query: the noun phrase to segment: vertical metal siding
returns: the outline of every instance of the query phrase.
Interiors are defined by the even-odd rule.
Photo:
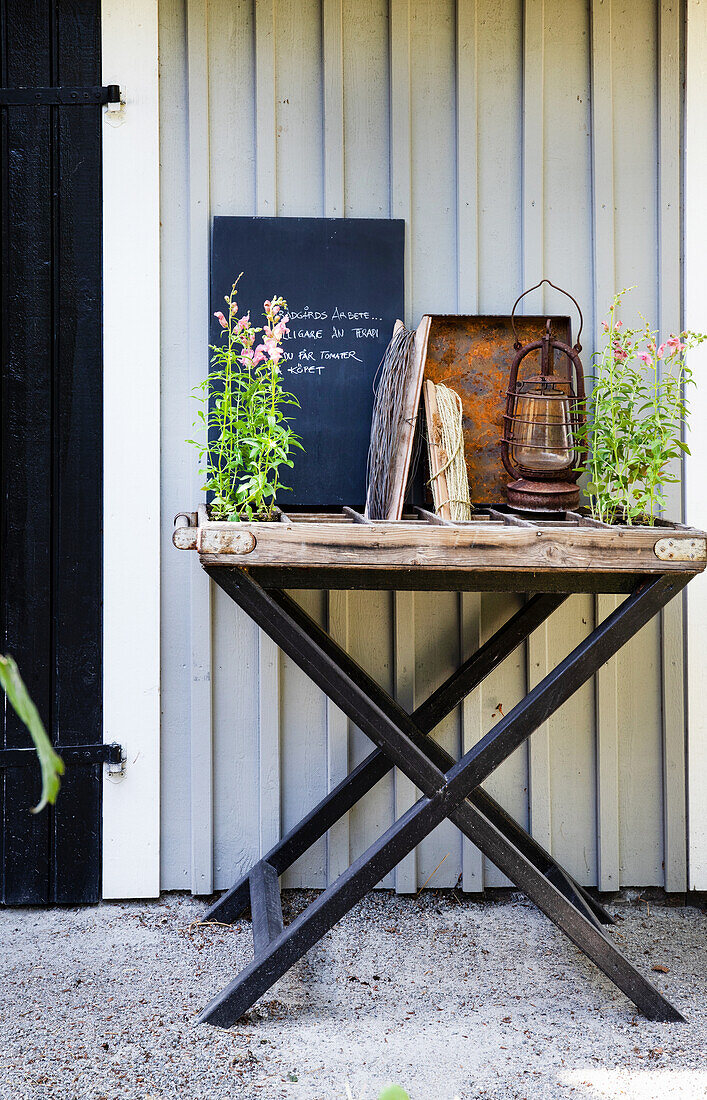
[[[164,515],[194,503],[193,458],[180,441],[191,434],[190,385],[204,368],[205,235],[213,213],[406,218],[406,322],[433,311],[506,312],[519,289],[545,275],[570,286],[586,308],[586,364],[613,290],[636,283],[632,305],[674,329],[679,322],[679,117],[682,8],[659,0],[623,5],[607,0],[217,0],[161,0],[163,150]],[[164,551],[163,888],[223,888],[365,755],[370,743],[219,592],[209,596],[184,555]],[[685,887],[684,779],[681,628],[679,609],[649,627],[500,768],[487,787],[584,882],[603,886],[662,884],[676,891]],[[380,682],[411,708],[512,612],[520,598],[495,594],[300,593],[298,598]],[[436,735],[453,754],[469,748],[535,683],[609,612],[612,599],[575,596],[444,723]],[[408,779],[392,773],[288,874],[285,884],[321,887],[417,797]],[[437,870],[430,883],[476,890],[506,882],[450,825],[442,825],[384,883],[412,891]],[[556,299],[538,297],[527,308],[563,308]],[[173,91],[187,83],[186,110]],[[211,645],[210,670],[200,667]]]

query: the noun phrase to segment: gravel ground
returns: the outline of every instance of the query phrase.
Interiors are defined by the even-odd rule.
[[[155,903],[110,903],[97,908],[5,911],[0,921],[2,1035],[0,1039],[0,1097],[15,1100],[220,1100],[227,1097],[242,1100],[373,1100],[387,1082],[403,1084],[413,1100],[470,1100],[474,1098],[622,1098],[707,1097],[707,916],[701,910],[625,900],[612,906],[621,918],[615,932],[625,953],[650,974],[657,983],[689,1018],[687,1025],[654,1024],[636,1016],[630,1003],[521,896],[513,894],[494,900],[476,901],[431,891],[411,900],[380,892],[364,900],[229,1032],[194,1023],[198,1011],[252,955],[250,924],[244,920],[230,928],[198,925],[205,905],[185,895],[168,895]],[[284,895],[286,918],[301,908],[309,895],[295,891]]]

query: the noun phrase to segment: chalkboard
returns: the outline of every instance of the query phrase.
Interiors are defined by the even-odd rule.
[[[291,332],[283,343],[283,386],[298,398],[301,408],[291,407],[292,427],[302,439],[304,452],[294,451],[295,468],[282,470],[283,483],[293,491],[278,494],[279,507],[361,505],[365,502],[366,465],[373,403],[373,382],[397,318],[404,316],[403,277],[404,225],[403,220],[240,217],[215,217],[212,244],[211,285],[212,312],[223,308],[223,299],[240,272],[244,272],[238,286],[238,312],[249,310],[253,324],[262,324],[262,302],[278,294],[287,300]],[[211,343],[221,343],[221,328],[212,317]]]

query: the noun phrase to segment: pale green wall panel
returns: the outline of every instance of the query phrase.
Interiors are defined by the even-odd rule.
[[[666,33],[679,39],[679,22],[664,17],[661,47],[658,0],[625,5],[603,0],[280,0],[165,0],[161,3],[163,195],[163,505],[166,516],[193,504],[192,456],[180,441],[190,434],[189,372],[182,349],[201,318],[189,314],[187,275],[194,254],[194,230],[217,213],[406,218],[407,324],[416,324],[422,312],[507,312],[520,289],[544,275],[572,290],[585,308],[584,361],[589,369],[594,338],[612,288],[637,283],[633,307],[657,316],[659,224],[658,128],[660,56],[667,56]],[[212,661],[209,714],[191,695],[187,557],[166,548],[163,563],[163,715],[163,888],[188,888],[195,874],[192,848],[203,863],[205,844],[193,844],[195,831],[213,828],[213,882],[225,888],[276,834],[291,825],[371,749],[368,741],[218,593],[209,608]],[[654,623],[593,683],[582,689],[488,780],[487,788],[583,882],[607,886],[664,884],[665,836],[671,835],[670,888],[685,882],[679,836],[685,804],[677,782],[663,798],[662,633]],[[489,636],[523,598],[504,595],[301,594],[297,597],[383,685],[412,707],[443,679],[469,649]],[[592,629],[607,603],[576,595],[443,725],[437,736],[454,753],[469,747],[543,675]],[[319,888],[370,843],[415,797],[409,782],[391,772],[336,830],[294,866],[284,883]],[[384,884],[407,892],[425,883],[479,889],[507,881],[448,825],[442,825]],[[190,811],[189,751],[208,717],[213,776],[213,806]],[[663,214],[662,262],[666,271],[680,256],[679,232]],[[566,310],[558,297],[536,295],[526,309]],[[185,40],[185,26],[206,27],[205,39]],[[663,150],[677,146],[677,132],[664,129]],[[206,66],[189,54],[206,48]],[[172,97],[186,80],[188,95]]]
[[[341,5],[335,0],[335,7],[341,7],[343,55],[346,60],[342,67],[345,201],[345,215],[353,217],[388,217],[390,210],[390,132],[389,91],[390,73],[388,4],[383,0],[363,4],[356,0],[349,0]],[[349,63],[352,56],[356,58],[356,64]]]

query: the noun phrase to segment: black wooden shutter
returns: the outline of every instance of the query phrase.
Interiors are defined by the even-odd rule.
[[[93,745],[102,741],[101,602],[102,420],[101,209],[101,106],[52,105],[49,93],[31,105],[0,105],[1,176],[0,181],[0,287],[2,383],[0,394],[0,462],[2,553],[0,584],[0,652],[13,654],[56,746]],[[37,765],[0,768],[2,845],[0,865],[0,900],[7,904],[96,901],[100,895],[101,831],[101,765],[74,763],[68,765],[56,808],[33,817],[28,811],[40,795]],[[0,88],[93,88],[101,83],[100,0],[0,0]],[[8,709],[3,722],[5,748],[30,744],[26,733]]]

